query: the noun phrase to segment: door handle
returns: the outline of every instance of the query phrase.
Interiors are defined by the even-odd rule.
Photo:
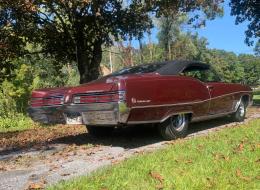
[[[207,87],[209,90],[213,90],[214,86],[210,85],[207,85]]]

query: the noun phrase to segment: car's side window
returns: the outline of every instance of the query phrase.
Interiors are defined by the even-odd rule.
[[[201,70],[191,70],[185,71],[184,69],[183,74],[185,76],[189,76],[197,79],[203,82],[219,82],[221,81],[217,74],[213,71],[215,70],[210,69],[204,70],[205,69]]]

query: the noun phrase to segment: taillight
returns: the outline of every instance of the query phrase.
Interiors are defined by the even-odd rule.
[[[47,106],[60,105],[64,104],[64,97],[62,96],[49,96],[51,97],[41,98],[32,98],[30,102],[30,104],[32,107],[36,107]]]
[[[80,94],[74,95],[73,101],[75,104],[79,104],[98,103],[118,102],[125,101],[125,92],[123,91],[117,91],[115,92],[111,92],[103,94]]]

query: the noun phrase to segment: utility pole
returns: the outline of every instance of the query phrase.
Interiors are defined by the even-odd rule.
[[[112,73],[113,72],[113,68],[112,57],[112,47],[110,47],[109,55],[110,61],[110,72]]]

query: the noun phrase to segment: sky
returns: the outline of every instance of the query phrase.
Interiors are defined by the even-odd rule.
[[[200,29],[193,29],[192,32],[197,32],[200,37],[204,37],[208,39],[209,44],[208,47],[212,49],[214,48],[218,49],[222,49],[227,51],[231,51],[237,54],[245,53],[248,54],[252,54],[254,53],[253,48],[254,50],[254,46],[247,46],[244,41],[245,39],[245,32],[247,28],[247,22],[242,23],[238,25],[235,25],[235,17],[230,15],[231,8],[228,6],[228,2],[225,2],[224,7],[224,15],[223,17],[219,17],[213,20],[212,21],[208,20],[205,27]],[[157,33],[158,31],[155,27],[152,31],[152,40],[156,43],[158,42],[157,37]],[[138,42],[136,41],[133,43],[135,47],[138,47]],[[145,42],[148,39],[144,39]]]
[[[225,3],[224,8],[224,16],[220,18],[216,18],[215,20],[211,21],[207,21],[206,26],[205,28],[200,29],[196,30],[201,37],[205,37],[208,39],[209,45],[208,47],[211,48],[223,49],[227,51],[232,51],[236,53],[236,54],[245,53],[249,53],[253,54],[253,46],[248,46],[244,43],[245,37],[245,32],[247,28],[247,22],[242,23],[238,25],[235,25],[235,17],[230,15],[231,8],[228,5],[228,3]]]

